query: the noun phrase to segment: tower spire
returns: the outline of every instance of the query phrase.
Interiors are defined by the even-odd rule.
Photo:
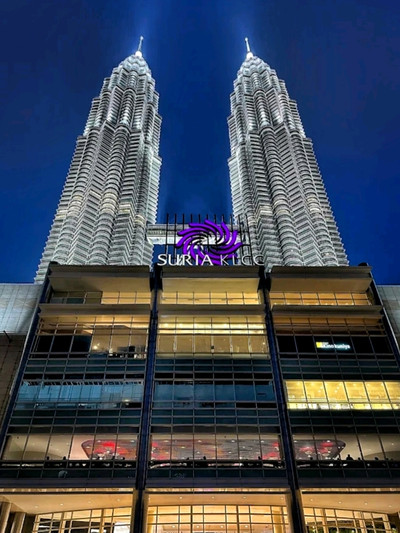
[[[246,49],[247,50],[246,59],[248,59],[254,57],[250,47],[249,41],[247,37],[245,37]]]
[[[135,51],[135,56],[140,57],[142,57],[142,50],[141,52],[143,40],[143,36],[140,36],[138,47],[136,53]]]

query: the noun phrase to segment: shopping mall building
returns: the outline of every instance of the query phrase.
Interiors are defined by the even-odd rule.
[[[153,271],[144,266],[65,266],[50,264],[4,419],[0,468],[1,502],[0,533],[142,533],[234,533],[300,532],[321,533],[389,533],[400,529],[400,372],[398,347],[368,267],[275,267],[266,275],[263,268],[238,266],[155,267]]]

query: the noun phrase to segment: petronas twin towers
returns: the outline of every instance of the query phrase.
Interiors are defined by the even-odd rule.
[[[161,160],[159,153],[161,118],[158,112],[159,96],[155,89],[155,82],[141,51],[142,38],[138,50],[114,68],[110,77],[105,79],[99,96],[93,100],[84,132],[78,139],[63,191],[37,273],[36,281],[43,281],[50,260],[63,264],[122,265],[151,264],[153,246],[146,233],[147,227],[156,223]],[[295,101],[290,99],[284,83],[268,65],[252,53],[246,39],[247,55],[238,73],[231,96],[231,114],[228,120],[231,151],[229,166],[233,208],[235,220],[246,219],[254,252],[263,256],[266,267],[270,269],[274,265],[304,265],[311,266],[348,265],[347,259],[318,167],[311,142],[305,135]]]
[[[56,261],[61,264],[126,265],[150,264],[152,259],[152,244],[146,240],[146,225],[156,221],[161,160],[159,153],[161,118],[158,112],[158,94],[149,68],[142,55],[140,42],[139,49],[116,67],[109,78],[105,79],[99,96],[93,100],[89,115],[83,135],[78,137],[75,151],[58,207],[37,273],[36,281],[43,281],[49,261]]]

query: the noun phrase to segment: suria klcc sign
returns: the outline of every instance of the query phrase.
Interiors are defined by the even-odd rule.
[[[159,254],[158,259],[158,265],[175,265],[182,266],[186,265],[197,266],[263,265],[263,261],[262,256],[254,256],[244,253],[245,245],[239,239],[238,232],[230,229],[223,221],[219,224],[205,219],[203,223],[190,223],[187,228],[177,232],[178,240],[175,245],[176,249],[182,252],[179,254]]]

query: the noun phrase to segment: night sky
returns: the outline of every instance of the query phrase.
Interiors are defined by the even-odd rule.
[[[290,97],[297,100],[306,134],[312,138],[317,158],[341,234],[352,265],[368,262],[378,283],[400,283],[399,151],[400,109],[400,2],[395,0],[141,0],[3,0],[0,15],[1,60],[0,65],[1,114],[0,153],[2,257],[0,271],[0,282],[32,281],[59,199],[78,135],[82,133],[92,98],[98,95],[104,79],[120,61],[135,51],[140,34],[144,35],[143,53],[152,71],[160,97],[160,113],[163,119],[160,152],[163,159],[158,221],[164,221],[166,213],[231,214],[231,205],[227,159],[230,155],[227,124],[232,83],[245,56],[244,36],[248,36],[254,53],[267,62],[286,82]]]

